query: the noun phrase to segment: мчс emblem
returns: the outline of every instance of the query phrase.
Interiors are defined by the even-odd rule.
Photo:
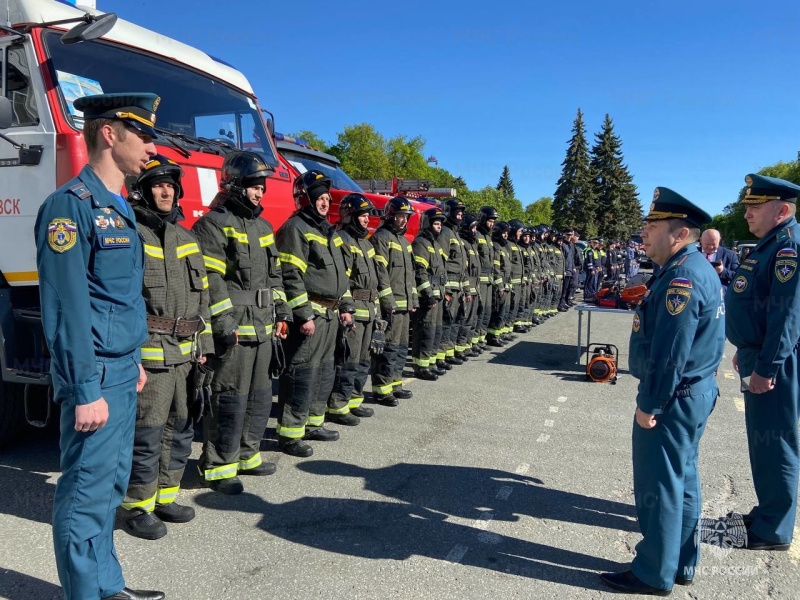
[[[779,282],[784,283],[791,279],[794,275],[797,269],[797,260],[783,259],[785,260],[777,260],[775,264],[775,275]]]
[[[744,291],[748,285],[748,281],[745,276],[739,275],[735,280],[733,284],[733,288],[734,292],[740,293]]]
[[[104,230],[108,228],[113,223],[109,219],[102,215],[99,215],[95,220],[96,224],[98,228]]]
[[[635,333],[639,333],[641,324],[639,313],[635,314],[634,313],[633,320],[632,331]]]
[[[120,215],[115,220],[115,226],[119,229],[124,229],[125,227],[125,222]]]
[[[682,288],[669,288],[666,297],[666,305],[669,313],[674,316],[680,314],[685,308],[691,297],[691,293],[689,290]]]
[[[50,222],[47,229],[48,243],[51,249],[59,253],[65,252],[73,247],[77,240],[77,227],[74,221],[64,218],[56,218]]]

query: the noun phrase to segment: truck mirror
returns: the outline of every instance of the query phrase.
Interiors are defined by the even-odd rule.
[[[13,110],[11,101],[5,97],[0,97],[0,130],[8,129],[13,124]]]
[[[82,23],[72,28],[61,37],[62,44],[70,44],[98,39],[110,31],[114,26],[117,20],[117,15],[114,13],[107,13],[96,17],[91,17],[91,21]]]

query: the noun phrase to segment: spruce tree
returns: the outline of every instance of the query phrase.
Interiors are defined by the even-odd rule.
[[[498,190],[507,198],[515,198],[515,193],[510,174],[509,166],[505,165],[496,188]]]
[[[595,216],[599,235],[607,239],[624,240],[640,228],[642,214],[637,192],[632,177],[623,161],[620,138],[615,134],[612,120],[607,113],[601,130],[595,137],[595,144],[591,151],[590,167],[596,201]]]
[[[557,184],[552,207],[554,227],[561,228],[576,226],[584,239],[596,236],[597,232],[595,219],[596,205],[590,170],[590,163],[582,112],[579,108],[573,124],[572,135],[562,167],[562,174]]]

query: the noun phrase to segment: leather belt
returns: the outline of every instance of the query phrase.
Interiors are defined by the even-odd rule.
[[[231,301],[234,306],[254,306],[258,308],[264,308],[269,306],[271,299],[271,289],[258,289],[256,290],[229,290],[229,296]]]
[[[175,337],[191,337],[200,332],[205,328],[205,323],[203,319],[199,317],[190,319],[184,318],[172,318],[147,315],[148,333],[171,335]]]
[[[377,290],[358,289],[352,291],[352,296],[354,300],[359,301],[369,302],[373,302],[378,299],[378,294]]]
[[[334,310],[338,308],[341,303],[341,299],[325,298],[311,294],[308,294],[309,300],[325,308]]]

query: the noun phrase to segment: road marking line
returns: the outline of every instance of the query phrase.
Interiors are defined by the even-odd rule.
[[[733,401],[736,408],[738,412],[744,412],[745,410],[745,404],[743,399],[741,398],[733,398]]]
[[[515,470],[515,474],[519,475],[523,475],[527,473],[530,467],[530,465],[526,463],[521,463]]]
[[[724,378],[727,379],[734,380],[735,378],[735,376],[733,372],[731,371],[725,371],[724,374]]]
[[[486,530],[494,517],[494,513],[490,511],[486,511],[477,519],[473,523],[473,527],[482,530]]]
[[[460,544],[456,544],[451,550],[444,560],[455,563],[459,563],[463,558],[469,549],[468,547]]]
[[[794,528],[793,537],[794,543],[790,547],[787,554],[789,558],[794,564],[798,564],[800,561],[800,529],[797,527]]]
[[[549,412],[553,413],[557,413],[559,409],[559,407],[557,406],[550,406],[549,408]]]
[[[562,403],[567,401],[567,397],[565,396],[561,396],[557,398],[557,401]]]
[[[496,499],[501,500],[507,500],[510,496],[513,491],[512,487],[506,486],[502,486],[496,495]]]
[[[478,541],[482,543],[492,545],[496,545],[500,544],[503,539],[501,535],[491,532],[485,531],[480,533],[477,537]]]
[[[554,420],[550,419],[546,419],[548,420],[545,420],[544,425],[546,427],[553,427],[554,425]]]
[[[537,439],[536,441],[539,442],[546,442],[550,439],[550,435],[546,434],[541,434]]]

